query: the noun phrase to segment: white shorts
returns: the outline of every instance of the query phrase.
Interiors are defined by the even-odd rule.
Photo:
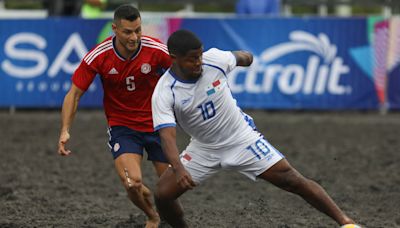
[[[180,154],[180,159],[185,168],[191,175],[195,183],[198,184],[217,172],[222,169],[228,169],[237,171],[245,175],[255,181],[257,176],[258,176],[285,157],[268,142],[264,138],[260,138],[250,145],[243,145],[236,148],[232,148],[210,152],[211,151],[205,151],[192,145],[190,147],[190,151],[187,149]]]

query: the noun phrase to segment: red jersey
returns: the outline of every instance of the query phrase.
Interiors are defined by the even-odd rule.
[[[137,51],[131,59],[127,60],[119,55],[114,45],[115,37],[109,37],[86,54],[72,77],[72,83],[82,90],[86,91],[98,73],[100,75],[104,92],[103,104],[109,126],[125,126],[138,131],[145,132],[153,132],[153,125],[151,107],[151,98],[155,87],[160,77],[163,73],[172,63],[166,46],[157,39],[143,35]]]

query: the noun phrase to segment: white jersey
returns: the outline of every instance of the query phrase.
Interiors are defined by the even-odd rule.
[[[156,130],[166,127],[174,126],[178,123],[183,130],[192,137],[190,144],[188,148],[192,145],[207,150],[214,150],[244,144],[249,144],[260,138],[260,134],[251,127],[252,118],[241,111],[233,97],[227,82],[227,76],[236,66],[236,59],[232,52],[228,51],[223,51],[213,48],[203,53],[202,75],[195,81],[185,81],[177,77],[169,69],[160,79],[153,93],[152,102],[153,123]]]

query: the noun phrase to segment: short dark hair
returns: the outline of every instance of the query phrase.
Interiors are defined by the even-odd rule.
[[[140,13],[137,8],[129,4],[125,4],[120,6],[115,10],[114,15],[114,23],[116,23],[123,19],[131,21],[137,20],[136,19],[141,17],[140,14]]]
[[[170,53],[170,54],[181,55],[183,56],[187,54],[188,51],[201,48],[202,47],[202,43],[198,37],[193,33],[187,30],[179,30],[171,34],[167,42],[168,49]]]

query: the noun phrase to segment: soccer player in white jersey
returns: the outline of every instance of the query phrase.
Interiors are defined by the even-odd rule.
[[[252,63],[253,55],[244,51],[223,51],[213,48],[203,53],[202,43],[194,34],[186,30],[178,30],[168,38],[168,49],[173,62],[172,67],[160,78],[152,97],[153,122],[155,130],[159,130],[163,150],[171,165],[160,178],[155,193],[156,205],[161,216],[173,227],[187,227],[182,210],[177,198],[223,168],[235,170],[254,180],[261,178],[287,191],[297,194],[317,209],[331,217],[340,225],[353,224],[353,220],[343,213],[322,187],[315,182],[304,177],[290,165],[283,155],[270,144],[255,128],[250,117],[241,111],[232,95],[227,82],[228,73],[238,66],[248,66]],[[182,129],[192,137],[191,142],[180,155],[176,143],[176,124],[180,125]]]

